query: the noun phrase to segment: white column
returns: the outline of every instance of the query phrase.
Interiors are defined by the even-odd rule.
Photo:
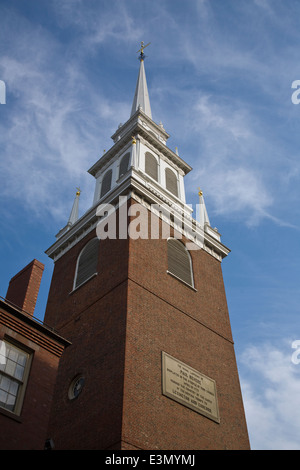
[[[137,167],[137,141],[135,137],[132,138],[131,155],[131,161],[130,166],[136,169]]]
[[[184,182],[184,177],[182,172],[180,170],[179,173],[178,181],[179,185],[179,197],[183,203],[186,203],[185,189]]]
[[[94,198],[93,205],[95,205],[99,199],[100,195],[100,189],[101,173],[97,173],[99,174],[96,174],[96,182],[95,187]]]

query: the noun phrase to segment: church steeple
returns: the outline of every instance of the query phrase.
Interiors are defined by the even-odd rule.
[[[99,221],[97,209],[100,204],[107,203],[118,207],[120,196],[126,196],[136,200],[145,205],[145,207],[159,205],[164,206],[164,215],[180,233],[187,230],[190,224],[193,230],[188,235],[192,242],[202,247],[204,238],[206,248],[206,239],[211,254],[220,260],[226,256],[229,251],[221,242],[219,233],[211,227],[202,194],[199,193],[199,203],[196,209],[196,217],[193,223],[193,209],[186,201],[184,178],[193,168],[179,156],[177,148],[174,152],[166,145],[169,135],[161,124],[153,122],[150,104],[144,64],[145,55],[144,50],[150,43],[146,45],[142,42],[139,52],[140,65],[130,117],[124,124],[120,124],[115,132],[111,137],[114,143],[92,166],[88,171],[95,179],[95,187],[93,205],[82,217],[78,219],[78,209],[79,195],[77,193],[67,225],[56,234],[57,242],[46,252],[57,259],[72,247],[73,243],[78,243],[78,237],[82,237],[96,227]],[[196,233],[192,233],[195,227]]]
[[[137,52],[140,52],[139,61],[140,59],[140,67],[135,93],[131,112],[131,116],[141,107],[143,111],[146,115],[152,119],[152,116],[150,103],[147,84],[144,64],[144,60],[145,56],[143,51],[145,47],[147,47],[150,43],[145,46],[143,42],[141,44],[141,49]]]
[[[200,216],[194,220],[192,206],[186,203],[184,178],[193,168],[167,146],[168,134],[162,125],[152,120],[144,67],[144,47],[142,42],[139,73],[131,117],[112,134],[113,144],[88,171],[96,180],[93,206],[73,224],[69,225],[47,252],[55,263],[44,321],[70,342],[67,353],[61,356],[47,435],[54,441],[56,450],[73,450],[196,449],[249,449],[249,444],[220,261],[230,252],[221,242],[219,233],[210,225],[202,193],[199,189]],[[69,222],[76,220],[77,197]]]

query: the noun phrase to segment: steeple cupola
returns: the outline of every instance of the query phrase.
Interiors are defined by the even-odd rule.
[[[178,154],[166,146],[169,136],[160,121],[159,125],[153,121],[146,77],[144,62],[145,57],[144,50],[150,43],[145,46],[142,42],[139,56],[140,62],[139,72],[130,115],[127,122],[119,126],[117,130],[111,137],[115,144],[88,170],[96,179],[96,184],[94,198],[94,204],[102,201],[104,196],[106,197],[119,189],[127,175],[131,183],[138,183],[154,193],[156,199],[167,201],[171,204],[179,205],[184,212],[192,213],[186,205],[184,182],[184,176],[192,169]],[[128,164],[125,172],[123,161],[126,157]],[[106,184],[106,178],[109,178],[110,184]]]
[[[87,230],[92,230],[97,224],[97,207],[102,204],[109,204],[118,209],[120,195],[133,199],[146,207],[163,206],[163,211],[174,228],[180,232],[184,233],[184,223],[192,227],[192,233],[185,234],[194,243],[202,247],[204,238],[206,238],[211,251],[220,261],[230,251],[220,243],[220,235],[217,230],[211,228],[202,193],[194,216],[192,207],[186,201],[184,177],[192,170],[191,166],[182,159],[176,147],[174,151],[167,146],[169,135],[160,121],[159,125],[153,120],[148,90],[144,61],[145,57],[144,50],[150,43],[145,46],[142,41],[139,53],[140,66],[129,119],[125,123],[120,125],[112,136],[113,144],[88,171],[95,179],[95,186],[93,204],[90,210],[78,219],[78,194],[75,199],[68,223],[57,235],[57,243],[47,251],[60,256],[70,245],[66,242],[76,234],[75,239],[84,235]]]

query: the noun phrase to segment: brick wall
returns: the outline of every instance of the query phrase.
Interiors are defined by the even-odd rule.
[[[68,338],[72,344],[64,353],[60,365],[48,435],[53,438],[57,449],[87,449],[120,448],[123,393],[124,358],[125,350],[128,261],[128,240],[104,240],[100,242],[98,266],[98,275],[73,291],[73,286],[77,257],[86,243],[95,236],[94,231],[74,247],[55,263],[46,312],[45,322],[55,326],[63,336]],[[74,400],[68,400],[68,389],[74,377],[81,373],[85,379],[84,391]]]
[[[43,450],[47,436],[48,424],[59,359],[64,347],[60,342],[47,335],[46,331],[42,332],[29,322],[28,318],[18,311],[14,312],[14,309],[2,302],[0,309],[0,340],[4,339],[27,351],[31,354],[31,362],[29,375],[20,416],[0,407],[0,450]]]
[[[167,273],[167,240],[130,240],[129,249],[129,271],[126,342],[124,397],[122,441],[123,448],[166,449],[249,449],[249,443],[235,356],[221,266],[217,260],[203,250],[191,250],[195,286],[194,290]],[[162,350],[216,381],[220,415],[220,424],[215,422],[176,402],[162,395],[162,371],[161,360]]]
[[[45,321],[56,328],[73,343],[64,353],[60,365],[49,430],[57,448],[72,449],[140,448],[147,449],[229,449],[248,448],[249,444],[237,371],[226,299],[220,262],[202,250],[191,252],[196,289],[190,288],[167,273],[167,240],[105,240],[100,242],[98,275],[72,292],[77,257],[85,243],[95,235],[94,231],[56,262],[49,295]],[[166,352],[204,374],[216,380],[221,422],[217,423],[162,395],[161,366],[161,351]],[[72,380],[80,372],[86,379],[83,392],[73,401],[68,400],[68,388]]]
[[[6,299],[29,314],[33,315],[39,290],[44,267],[42,263],[35,259],[25,267],[11,279],[9,285],[6,296]]]

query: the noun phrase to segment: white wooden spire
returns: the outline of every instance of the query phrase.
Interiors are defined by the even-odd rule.
[[[133,101],[131,113],[131,116],[141,107],[143,111],[146,115],[152,119],[152,116],[150,103],[147,84],[144,63],[144,58],[145,56],[143,52],[144,47],[142,42],[142,47],[140,50],[142,51],[140,55],[140,68]]]

